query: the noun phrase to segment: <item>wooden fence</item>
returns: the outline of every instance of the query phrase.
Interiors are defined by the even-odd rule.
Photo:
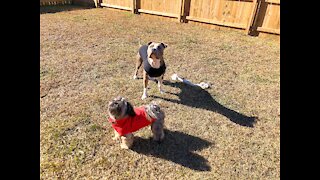
[[[280,0],[98,0],[98,5],[104,7],[113,8],[131,11],[134,13],[143,13],[175,18],[180,22],[186,22],[191,21],[239,29],[243,29],[246,34],[256,34],[259,32],[275,34],[280,35]]]
[[[142,13],[162,16],[166,17],[175,18],[180,22],[186,23],[190,21],[209,24],[226,27],[239,29],[243,30],[246,34],[255,35],[259,35],[259,32],[271,34],[280,35],[280,0],[67,0],[40,0],[40,4],[46,2],[54,1],[57,2],[93,2],[97,8],[98,6],[112,8],[130,11],[133,13]]]

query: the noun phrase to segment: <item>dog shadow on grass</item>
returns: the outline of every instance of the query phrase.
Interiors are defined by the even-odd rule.
[[[168,101],[175,103],[181,104],[192,107],[197,108],[205,109],[211,111],[216,112],[226,117],[231,121],[239,125],[249,127],[253,127],[257,119],[257,117],[250,117],[237,112],[224,106],[219,103],[211,96],[209,92],[196,86],[190,86],[185,84],[181,82],[176,82],[164,81],[162,84],[167,85],[181,89],[181,92],[177,94],[168,92],[167,93],[175,95],[179,97],[179,100],[166,98],[157,96],[150,96],[150,97],[162,99]]]
[[[165,130],[165,138],[163,142],[159,144],[151,139],[153,138],[146,139],[139,137],[135,137],[135,140],[131,150],[141,154],[150,155],[155,157],[164,159],[194,170],[201,171],[210,171],[211,167],[208,165],[208,161],[203,157],[199,155],[192,152],[193,151],[197,151],[205,148],[211,145],[212,143],[197,137],[186,134],[182,132],[175,131]]]

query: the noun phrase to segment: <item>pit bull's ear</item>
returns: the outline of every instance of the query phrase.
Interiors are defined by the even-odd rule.
[[[148,45],[149,45],[153,42],[149,42]]]
[[[167,48],[167,45],[163,43],[160,44],[165,48]]]

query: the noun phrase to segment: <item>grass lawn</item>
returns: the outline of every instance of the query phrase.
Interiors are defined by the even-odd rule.
[[[233,31],[215,30],[189,24],[182,24],[171,21],[160,21],[155,17],[134,15],[129,12],[112,10],[103,8],[93,9],[84,9],[74,6],[57,7],[51,8],[40,8],[40,169],[40,179],[227,179],[280,179],[280,46],[279,41],[248,36],[243,33]],[[159,145],[150,141],[151,133],[147,127],[136,133],[137,138],[132,150],[120,150],[120,146],[111,139],[113,131],[107,120],[107,103],[118,94],[124,96],[135,106],[140,106],[153,101],[159,102],[166,114],[166,141]],[[149,98],[144,101],[140,100],[143,91],[142,79],[132,80],[135,63],[135,56],[139,47],[139,37],[142,43],[153,41],[167,43],[168,47],[165,51],[165,59],[167,66],[164,89],[168,93],[160,94],[154,81],[149,83]],[[203,81],[212,83],[212,89],[202,90],[171,81],[170,77],[174,72],[196,83]],[[253,117],[258,117],[252,127]],[[138,76],[142,77],[142,70]]]

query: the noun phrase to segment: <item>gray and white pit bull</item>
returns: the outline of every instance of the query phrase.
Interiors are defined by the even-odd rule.
[[[143,86],[144,84],[143,94],[141,98],[143,100],[147,98],[148,97],[147,93],[147,89],[148,83],[149,78],[156,79],[158,83],[158,87],[161,94],[165,93],[164,92],[162,88],[163,79],[166,69],[166,65],[164,61],[163,55],[164,53],[164,49],[167,48],[167,45],[163,43],[150,42],[146,45],[142,45],[139,49],[136,60],[136,65],[135,72],[133,78],[133,79],[137,79],[137,74],[139,69],[143,64]]]

